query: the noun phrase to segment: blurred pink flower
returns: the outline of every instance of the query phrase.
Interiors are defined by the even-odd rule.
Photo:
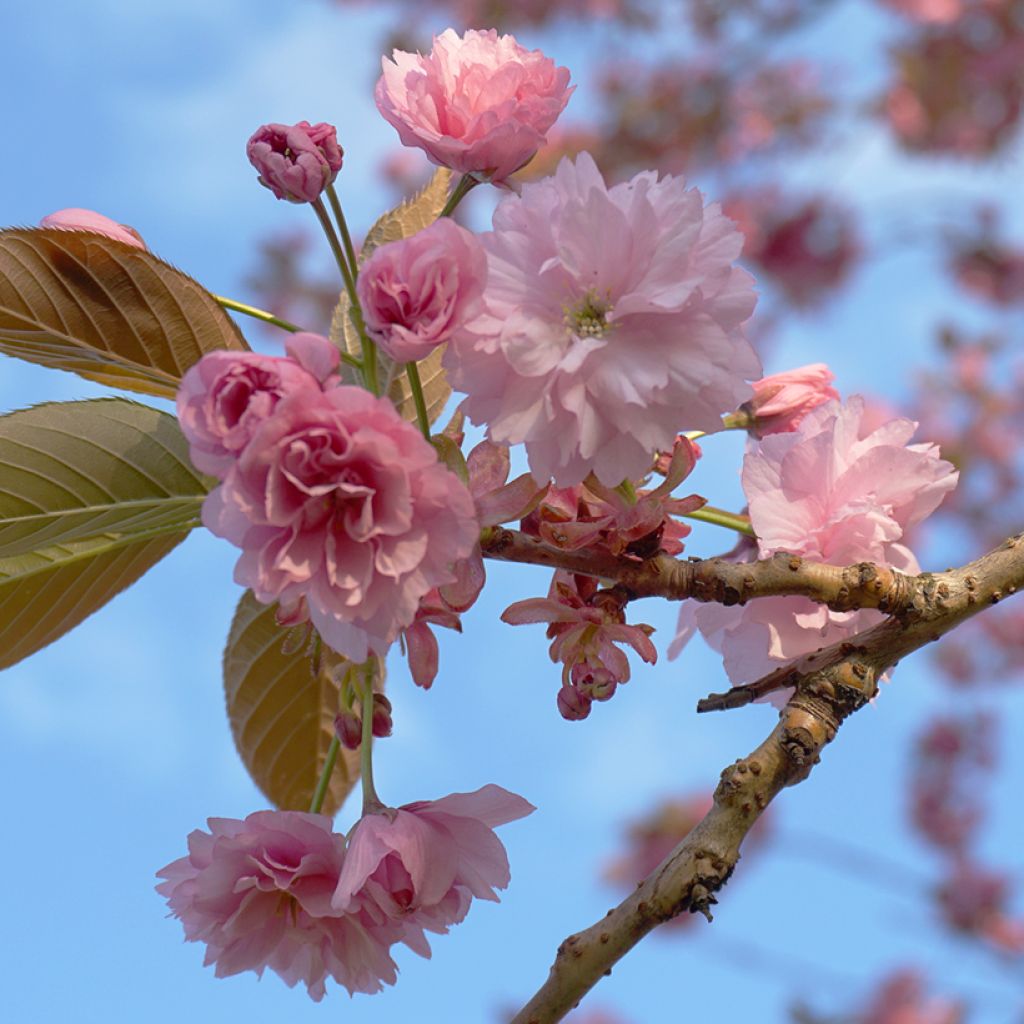
[[[95,211],[79,208],[66,208],[54,212],[42,218],[39,224],[40,228],[91,232],[104,235],[133,247],[145,250],[147,248],[142,238],[134,228],[119,223]]]
[[[345,849],[345,837],[334,833],[328,816],[289,811],[260,811],[244,819],[209,818],[209,831],[195,830],[188,838],[189,854],[157,872],[165,880],[156,888],[166,899],[173,915],[182,921],[187,941],[203,941],[207,947],[205,965],[215,964],[217,978],[252,970],[260,975],[267,966],[291,986],[304,981],[310,996],[318,1002],[325,995],[325,981],[329,976],[351,992],[373,993],[396,980],[396,967],[388,951],[391,944],[401,939],[400,930],[373,923],[356,909],[349,914],[332,908],[331,901],[341,873]]]
[[[382,656],[401,630],[412,624],[421,600],[432,588],[454,580],[453,564],[473,551],[479,531],[470,494],[457,477],[438,462],[435,450],[413,426],[402,420],[388,399],[378,399],[359,387],[340,386],[323,393],[304,391],[284,398],[254,434],[220,487],[210,494],[203,506],[204,525],[243,549],[235,571],[236,581],[251,588],[260,602],[282,601],[286,606],[300,596],[305,597],[311,620],[327,645],[359,664],[372,652]]]
[[[304,390],[319,391],[325,385],[336,382],[334,375],[340,360],[338,349],[327,339],[319,335],[301,332],[290,336],[286,344],[289,358],[280,358],[249,352],[239,353],[220,351],[208,353],[185,374],[177,394],[177,413],[182,430],[189,441],[191,460],[199,470],[223,479],[260,425],[268,418],[282,397]]]
[[[869,1003],[855,1019],[863,1024],[962,1024],[966,1018],[964,1006],[942,998],[931,998],[926,992],[924,980],[916,971],[904,969],[896,971],[884,979]]]
[[[462,37],[449,28],[433,39],[433,50],[426,56],[394,50],[392,60],[382,59],[382,75],[374,93],[380,114],[397,130],[403,144],[422,148],[433,163],[500,182],[527,163],[543,144],[545,137],[571,96],[568,71],[537,51],[527,51],[510,35],[499,36],[496,31],[466,31]]]
[[[783,551],[837,566],[868,560],[914,574],[920,570],[915,556],[902,542],[905,532],[930,514],[955,485],[959,475],[932,444],[909,444],[917,424],[898,418],[870,430],[865,423],[865,402],[856,396],[843,405],[832,401],[811,411],[795,431],[773,434],[749,444],[741,475],[761,558]],[[668,654],[673,658],[697,628],[713,648],[723,653],[726,671],[734,684],[750,681],[797,657],[850,636],[882,620],[882,613],[870,609],[838,613],[803,597],[775,597],[756,600],[741,608],[683,603],[678,631]]]
[[[720,416],[752,396],[746,380],[760,376],[760,362],[740,330],[756,302],[749,274],[733,265],[742,245],[741,235],[714,204],[705,207],[702,195],[679,179],[646,172],[609,190],[589,153],[572,162],[563,160],[552,178],[523,185],[522,197],[507,196],[494,213],[494,231],[481,236],[490,261],[485,313],[455,335],[444,357],[453,385],[468,395],[463,407],[474,422],[486,423],[492,441],[524,444],[535,479],[565,487],[581,483],[591,472],[609,488],[647,474],[657,450],[670,450],[681,427],[713,431],[721,428]]]
[[[419,802],[364,815],[349,834],[346,857],[332,901],[338,912],[362,915],[383,925],[398,924],[403,928],[403,941],[417,952],[429,957],[430,949],[422,930],[443,934],[465,917],[473,898],[498,901],[495,888],[506,888],[511,877],[505,848],[493,831],[494,827],[524,817],[536,809],[524,799],[492,784],[471,793],[452,794],[435,801]]]
[[[426,358],[435,347],[447,341],[452,332],[481,311],[486,273],[486,256],[477,237],[448,218],[442,218],[410,237],[383,245],[376,249],[359,271],[357,286],[366,324],[372,336],[390,358],[400,363],[413,362]]]
[[[1012,895],[1013,883],[1011,875],[991,871],[962,858],[955,862],[950,876],[936,892],[940,911],[947,925],[956,931],[982,939],[1007,954],[1018,955],[1024,953],[1024,921],[1010,917],[1007,906]]]
[[[326,187],[334,181],[343,164],[343,152],[337,141],[335,127],[325,123],[311,124],[305,120],[292,125],[274,123],[261,126],[249,139],[246,150],[249,161],[259,172],[258,182],[272,191],[277,198],[299,203],[315,201]]]
[[[757,437],[795,430],[808,412],[830,400],[839,398],[838,392],[831,386],[834,376],[824,363],[817,363],[765,377],[753,383],[754,397],[745,407],[755,419],[751,430]]]

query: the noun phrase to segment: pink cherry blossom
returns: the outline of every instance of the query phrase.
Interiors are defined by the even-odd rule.
[[[741,476],[761,558],[783,551],[830,564],[848,565],[865,559],[913,574],[920,570],[915,556],[902,542],[907,531],[930,514],[955,485],[959,475],[932,444],[909,444],[917,425],[910,420],[896,418],[880,425],[870,424],[863,400],[856,396],[843,405],[833,401],[812,410],[795,431],[772,434],[748,445]],[[801,597],[774,597],[755,600],[742,608],[684,603],[670,657],[674,657],[697,629],[724,658],[726,671],[734,684],[750,681],[817,648],[842,640],[882,620],[883,614],[872,609],[839,613]]]
[[[495,889],[504,889],[511,881],[507,853],[493,830],[497,826],[524,817],[536,809],[524,799],[492,784],[471,793],[452,794],[435,801],[420,802],[365,815],[349,834],[346,858],[333,897],[333,905],[340,913],[364,915],[384,926],[397,923],[404,929],[403,941],[415,951],[429,957],[430,951],[423,930],[443,934],[465,917],[473,898],[498,901]]]
[[[480,311],[486,274],[486,257],[477,237],[448,218],[442,218],[411,237],[383,245],[376,249],[360,270],[357,285],[365,321],[370,333],[389,357],[400,363],[415,362],[425,358],[455,330]]]
[[[343,164],[343,152],[337,141],[335,127],[325,123],[312,125],[304,120],[294,125],[270,124],[261,126],[249,139],[246,151],[250,162],[259,172],[258,182],[272,191],[277,198],[297,203],[315,201],[327,186],[334,181]]]
[[[42,218],[39,225],[42,228],[98,233],[109,237],[133,247],[145,250],[146,246],[141,237],[135,229],[117,222],[95,211],[79,208],[66,208],[54,212]]]
[[[753,419],[752,432],[758,436],[795,430],[807,413],[830,400],[839,398],[838,392],[831,386],[834,376],[824,363],[816,363],[762,378],[753,384],[754,397],[745,407]]]
[[[496,31],[467,30],[462,37],[449,28],[433,39],[433,50],[426,56],[395,50],[391,60],[382,59],[383,74],[376,87],[375,99],[382,116],[395,127],[404,145],[422,148],[433,163],[500,182],[527,163],[543,144],[547,134],[570,97],[569,72],[538,51],[527,51],[510,35],[499,36]]]
[[[740,330],[756,302],[749,274],[734,266],[743,238],[715,205],[705,206],[702,195],[679,179],[647,172],[609,190],[590,155],[582,153],[575,163],[563,159],[553,177],[523,186],[522,195],[505,197],[494,213],[494,230],[481,236],[490,267],[483,314],[455,335],[444,356],[453,386],[468,394],[464,406],[471,420],[487,424],[491,441],[524,444],[535,479],[562,487],[578,485],[591,473],[609,488],[648,473],[656,451],[670,450],[680,429],[720,430],[722,413],[735,409],[753,393],[746,381],[760,376],[760,362]]]
[[[401,630],[412,624],[421,600],[433,587],[454,581],[453,563],[468,556],[479,538],[471,495],[457,477],[438,462],[435,451],[414,427],[401,419],[391,403],[357,387],[340,386],[324,392],[304,391],[283,398],[254,434],[220,487],[210,494],[203,506],[204,525],[243,549],[235,570],[235,581],[252,588],[258,600],[269,603],[279,599],[286,605],[304,596],[311,621],[329,646],[359,664],[372,652],[382,656]]]
[[[302,332],[291,335],[287,344],[288,358],[222,351],[208,353],[185,374],[177,394],[177,413],[182,429],[190,443],[190,456],[195,466],[203,472],[223,478],[260,425],[266,420],[283,396],[307,390],[315,392],[338,381],[334,374],[340,360],[339,351],[329,340],[319,335]]]
[[[207,947],[205,965],[215,964],[217,978],[252,970],[260,975],[268,966],[290,986],[303,982],[314,1001],[322,1000],[328,976],[351,992],[373,993],[396,981],[396,969],[388,948],[401,938],[400,930],[372,920],[357,909],[346,913],[332,907],[332,897],[342,871],[346,838],[333,832],[328,816],[290,811],[260,811],[241,819],[209,818],[209,831],[195,830],[188,838],[189,854],[157,872],[164,880],[156,889],[166,897],[172,914],[183,922],[186,941],[203,941]]]

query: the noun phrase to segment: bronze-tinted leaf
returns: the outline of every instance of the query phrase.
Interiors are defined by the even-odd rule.
[[[228,717],[238,752],[253,782],[277,808],[308,811],[334,732],[333,721],[339,710],[341,657],[325,647],[316,673],[305,645],[288,644],[289,630],[277,625],[274,607],[258,603],[248,591],[238,605],[226,645],[223,668]],[[334,814],[358,780],[358,753],[342,749],[333,773],[323,807],[325,814]]]
[[[359,256],[361,263],[380,245],[408,237],[425,228],[435,221],[443,209],[447,201],[452,172],[446,168],[438,168],[428,183],[422,190],[381,216],[368,232]]]
[[[0,352],[49,367],[72,371],[98,383],[173,399],[183,373],[205,353],[218,349],[244,350],[248,348],[238,328],[210,294],[193,279],[146,251],[91,232],[44,229],[12,229],[0,232]]]

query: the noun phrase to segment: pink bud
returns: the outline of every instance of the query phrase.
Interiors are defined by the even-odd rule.
[[[569,721],[581,721],[590,715],[592,699],[584,695],[574,686],[562,686],[558,692],[557,703],[558,709],[563,718]]]
[[[573,685],[577,688],[581,695],[593,701],[603,702],[609,700],[614,694],[618,685],[618,681],[610,671],[603,667],[592,667],[583,663],[578,663],[572,667],[571,674]]]
[[[337,141],[335,127],[324,123],[312,125],[305,121],[299,121],[296,125],[270,124],[262,126],[252,135],[247,144],[247,156],[259,173],[259,182],[272,191],[277,198],[297,203],[316,201],[326,186],[333,182],[342,165],[343,152]]]
[[[830,400],[839,398],[838,392],[831,386],[834,376],[825,364],[817,363],[763,378],[753,383],[754,397],[744,408],[749,411],[754,420],[751,431],[755,436],[794,431],[808,412]]]
[[[104,235],[133,247],[145,250],[146,246],[142,238],[134,228],[119,223],[97,212],[79,208],[66,208],[47,215],[40,222],[40,228],[90,232]]]
[[[362,727],[360,719],[353,712],[349,711],[336,716],[334,724],[335,732],[343,747],[350,750],[355,750],[360,747],[362,738]]]
[[[382,738],[391,736],[393,727],[392,718],[392,706],[390,700],[383,694],[375,693],[373,698],[372,733],[374,737]]]

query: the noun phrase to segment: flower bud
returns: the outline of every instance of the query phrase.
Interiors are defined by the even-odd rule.
[[[262,126],[252,135],[247,144],[247,156],[259,173],[259,182],[272,191],[277,198],[297,203],[314,202],[328,185],[333,182],[342,165],[343,152],[337,141],[335,127],[324,123],[312,125],[305,121],[299,121],[296,125],[270,124]]]
[[[607,668],[590,666],[584,663],[580,663],[573,666],[571,674],[573,684],[580,694],[592,701],[607,701],[614,695],[619,681]]]
[[[373,700],[372,725],[372,733],[374,737],[382,738],[391,736],[393,727],[392,716],[392,706],[390,700],[383,694],[375,693]]]
[[[41,228],[91,232],[107,236],[130,246],[145,250],[146,246],[142,238],[134,228],[119,223],[97,212],[79,208],[66,208],[47,215],[40,222]]]
[[[353,712],[349,711],[336,716],[334,724],[335,731],[342,746],[351,751],[360,748],[362,736],[362,725],[360,719]]]
[[[591,698],[582,694],[580,690],[571,685],[561,687],[558,692],[557,701],[558,709],[563,718],[569,721],[579,721],[585,719],[590,714],[591,706]]]
[[[765,377],[753,383],[754,396],[744,407],[752,419],[751,433],[758,438],[769,434],[794,431],[808,412],[830,400],[839,398],[838,392],[831,386],[834,376],[825,364],[817,363]]]

